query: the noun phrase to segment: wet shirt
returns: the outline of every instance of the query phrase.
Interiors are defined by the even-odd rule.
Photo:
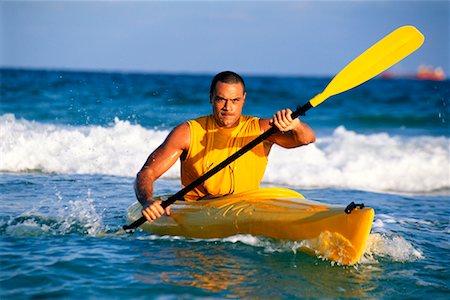
[[[259,123],[259,119],[255,117],[241,116],[239,124],[233,128],[221,128],[216,125],[212,115],[209,115],[188,121],[190,129],[190,146],[186,157],[181,163],[181,179],[183,188],[236,152],[262,133]],[[252,149],[224,168],[186,195],[185,199],[189,201],[194,201],[202,198],[206,196],[218,196],[241,192],[252,189],[258,188],[263,177],[268,162],[263,143],[260,143]]]

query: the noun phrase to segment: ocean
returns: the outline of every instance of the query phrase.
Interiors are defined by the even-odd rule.
[[[148,156],[177,124],[210,112],[209,87],[213,74],[160,74],[0,69],[0,298],[5,299],[193,299],[255,298],[260,299],[325,298],[416,298],[447,299],[450,295],[450,129],[450,82],[376,78],[354,89],[330,98],[301,118],[316,131],[317,143],[295,149],[273,148],[262,186],[286,187],[302,193],[306,198],[331,204],[363,203],[375,209],[375,218],[364,256],[357,265],[348,267],[298,251],[297,243],[247,235],[232,236],[222,239],[198,239],[152,235],[138,230],[134,235],[116,234],[126,222],[126,208],[135,201],[133,186],[134,177]],[[247,87],[247,98],[243,114],[266,117],[283,108],[295,109],[323,90],[332,78],[244,75]],[[155,183],[155,194],[170,194],[180,190],[178,163]]]

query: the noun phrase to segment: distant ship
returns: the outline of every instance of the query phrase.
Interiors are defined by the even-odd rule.
[[[381,78],[385,79],[389,79],[402,78],[407,79],[428,80],[441,81],[446,79],[446,76],[444,71],[442,67],[433,68],[429,66],[423,65],[421,65],[417,70],[416,74],[401,74],[393,72],[388,71],[381,74]]]
[[[447,79],[446,78],[445,73],[441,67],[438,67],[434,69],[430,67],[424,65],[420,65],[418,69],[416,75],[416,79],[421,80],[435,80],[439,81]]]

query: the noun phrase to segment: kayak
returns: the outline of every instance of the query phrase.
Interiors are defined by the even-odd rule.
[[[374,212],[372,208],[355,205],[346,207],[337,205],[331,205],[306,199],[300,194],[294,191],[282,188],[264,188],[207,200],[203,200],[194,202],[178,201],[171,205],[171,215],[162,217],[152,222],[145,222],[141,227],[144,231],[159,235],[167,235],[197,238],[222,238],[239,234],[247,234],[284,240],[301,241],[301,250],[346,265],[352,265],[358,262],[363,255],[374,217]],[[132,223],[141,217],[142,206],[137,202],[128,207],[128,221]],[[157,199],[164,200],[163,196]]]

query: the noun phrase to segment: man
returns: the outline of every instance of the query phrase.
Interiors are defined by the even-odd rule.
[[[150,155],[142,168],[137,175],[135,189],[137,198],[144,208],[142,212],[146,219],[151,222],[165,214],[170,215],[170,207],[163,209],[160,201],[153,201],[153,183],[180,158],[181,164],[181,180],[184,187],[216,165],[237,151],[253,139],[274,125],[280,130],[273,134],[267,139],[221,170],[185,196],[185,200],[192,201],[245,191],[259,187],[267,164],[267,158],[273,143],[285,148],[293,148],[315,142],[315,133],[309,126],[298,119],[291,119],[292,110],[286,109],[280,110],[270,119],[261,119],[241,115],[246,96],[245,85],[243,80],[237,73],[226,71],[218,74],[213,78],[210,91],[210,102],[212,106],[212,114],[180,124],[172,130],[164,142]]]

